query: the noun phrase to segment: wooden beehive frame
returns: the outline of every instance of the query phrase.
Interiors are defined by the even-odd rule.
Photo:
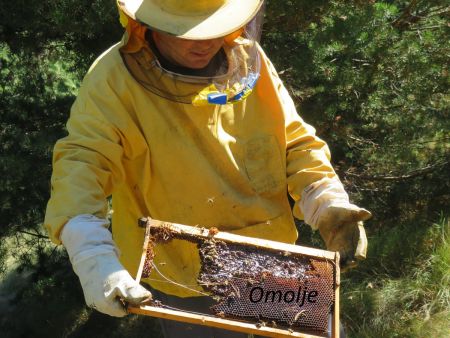
[[[157,227],[165,227],[170,229],[173,234],[180,234],[193,236],[200,238],[208,239],[212,237],[215,239],[230,243],[247,245],[277,251],[293,253],[318,259],[323,259],[332,262],[335,270],[335,296],[333,308],[331,328],[331,338],[339,338],[339,287],[340,283],[339,254],[334,252],[294,245],[286,244],[278,242],[242,236],[224,232],[213,232],[204,228],[194,227],[173,223],[164,222],[148,218],[140,221],[142,226],[146,226],[146,233],[143,251],[139,268],[136,277],[136,281],[140,282],[147,253],[147,248],[150,238],[150,229]],[[146,305],[136,306],[129,305],[127,310],[131,313],[140,314],[159,318],[179,321],[192,324],[204,325],[218,328],[270,337],[285,337],[318,338],[323,336],[312,335],[290,330],[286,330],[265,326],[257,327],[255,324],[234,320],[219,318],[212,315],[203,315],[174,310],[153,306]]]

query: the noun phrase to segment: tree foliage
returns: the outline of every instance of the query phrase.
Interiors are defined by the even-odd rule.
[[[274,6],[273,17],[269,17],[264,42],[297,101],[302,116],[315,126],[321,136],[327,140],[332,149],[333,158],[340,175],[356,198],[361,199],[373,210],[380,221],[397,216],[407,217],[421,210],[438,211],[448,205],[449,182],[447,176],[449,169],[450,124],[449,115],[450,102],[448,61],[450,54],[449,25],[449,7],[445,1],[340,2],[315,2],[313,7],[302,1],[288,1],[280,14]],[[288,15],[312,8],[314,13],[307,15],[308,23],[304,23],[304,16]]]
[[[97,55],[120,37],[121,31],[113,1],[43,1],[24,0],[15,2],[5,2],[0,9],[0,19],[2,23],[0,31],[0,124],[1,161],[0,166],[0,209],[1,215],[0,234],[9,234],[16,231],[31,228],[38,231],[49,195],[49,179],[51,172],[51,153],[55,141],[64,135],[64,125],[82,77],[90,64]]]

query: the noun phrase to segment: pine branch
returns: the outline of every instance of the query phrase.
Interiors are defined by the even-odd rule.
[[[405,8],[400,16],[396,19],[393,21],[392,26],[399,29],[403,29],[410,25],[411,23],[415,23],[417,21],[421,19],[412,13],[416,8],[418,4],[418,0],[412,0],[409,5]]]
[[[411,179],[428,174],[450,163],[448,160],[444,162],[440,162],[421,168],[411,171],[405,174],[396,176],[378,175],[361,175],[346,171],[345,175],[365,180],[374,181],[402,181]]]
[[[17,232],[25,234],[39,238],[46,239],[50,239],[48,238],[50,237],[46,236],[40,234],[32,233],[22,230],[17,230]]]

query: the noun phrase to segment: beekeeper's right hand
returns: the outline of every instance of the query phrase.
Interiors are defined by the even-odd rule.
[[[127,313],[124,302],[128,302],[134,305],[138,305],[151,299],[151,293],[132,278],[119,261],[117,256],[118,250],[113,242],[111,232],[106,228],[109,222],[91,215],[80,215],[71,219],[63,228],[60,238],[67,251],[74,270],[80,280],[86,303],[90,307],[109,315],[117,317],[124,317]]]

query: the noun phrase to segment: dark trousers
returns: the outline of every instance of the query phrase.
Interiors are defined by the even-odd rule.
[[[242,333],[210,327],[161,319],[159,320],[163,334],[165,338],[249,338],[262,338],[264,337]],[[152,290],[155,299],[161,301],[164,305],[181,310],[205,314],[211,314],[209,307],[216,303],[209,297],[194,297],[182,298],[165,294],[156,290]],[[345,333],[341,324],[340,327],[340,337],[345,338]],[[328,336],[330,337],[331,333],[329,332]],[[331,315],[330,317],[330,325],[331,323]]]

